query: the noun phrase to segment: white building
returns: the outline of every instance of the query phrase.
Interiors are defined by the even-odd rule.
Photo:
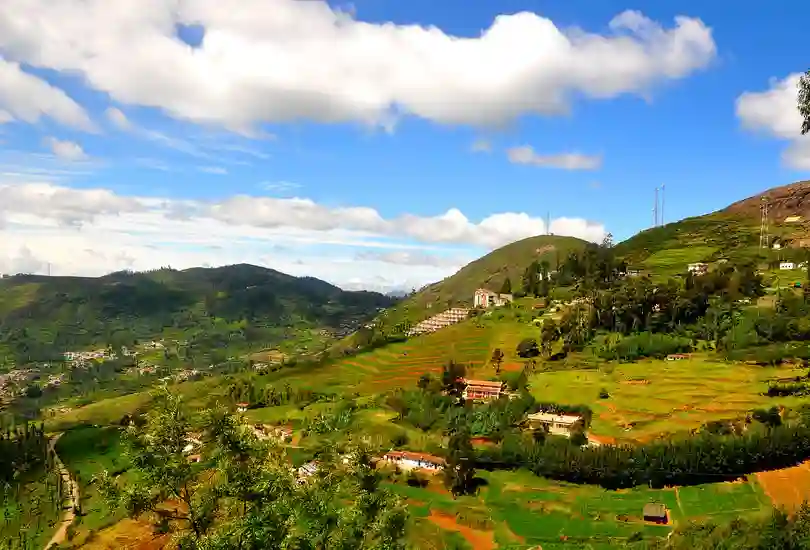
[[[383,460],[390,462],[394,464],[403,470],[407,470],[422,469],[432,471],[437,471],[442,469],[447,464],[443,458],[428,454],[405,451],[390,451],[383,456]]]
[[[513,294],[500,294],[479,287],[474,293],[474,307],[478,307],[487,308],[491,306],[500,306],[513,301]]]
[[[543,428],[552,434],[570,437],[571,433],[577,425],[582,426],[583,420],[582,415],[576,414],[555,414],[542,412],[528,414],[527,419],[531,427],[536,428]]]
[[[706,263],[702,263],[698,262],[699,263],[694,263],[688,264],[688,272],[697,275],[702,275],[706,273],[708,269],[708,265]]]
[[[779,267],[780,270],[791,270],[795,269],[795,264],[792,262],[786,261],[782,261],[784,262],[780,262]]]

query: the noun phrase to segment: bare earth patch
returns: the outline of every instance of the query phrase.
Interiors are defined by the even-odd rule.
[[[494,538],[494,533],[491,531],[484,531],[476,530],[458,523],[455,517],[447,515],[431,510],[431,515],[427,518],[439,527],[445,530],[459,532],[470,545],[476,550],[493,550],[496,548]]]
[[[756,473],[757,479],[768,497],[772,500],[775,505],[795,510],[810,496],[810,465],[806,462],[800,465],[789,468]]]

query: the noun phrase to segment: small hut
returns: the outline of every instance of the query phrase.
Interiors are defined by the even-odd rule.
[[[660,524],[668,524],[668,519],[667,509],[664,504],[656,503],[646,503],[643,509],[643,517],[644,521]]]

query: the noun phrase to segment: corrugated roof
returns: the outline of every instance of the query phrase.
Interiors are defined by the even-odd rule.
[[[534,420],[543,422],[547,422],[568,423],[572,424],[582,419],[583,417],[577,414],[563,414],[561,415],[542,412],[530,414],[526,417],[530,420]]]
[[[666,517],[667,513],[667,509],[665,505],[658,503],[646,503],[643,510],[643,515],[646,517]]]
[[[503,387],[504,382],[498,381],[472,380],[465,379],[464,381],[467,386],[477,386],[493,388],[499,388]]]
[[[406,451],[390,451],[383,456],[387,459],[402,459],[416,461],[421,461],[439,465],[444,465],[446,462],[444,458],[429,454]]]

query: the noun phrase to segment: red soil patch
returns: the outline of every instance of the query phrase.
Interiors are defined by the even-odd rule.
[[[431,509],[431,514],[428,519],[439,527],[445,530],[459,532],[470,545],[476,550],[493,550],[496,548],[494,539],[494,535],[492,531],[484,531],[476,530],[466,526],[458,524],[455,517],[442,514]]]
[[[810,465],[806,462],[795,467],[756,473],[757,478],[764,491],[775,505],[795,510],[807,499],[810,492]]]

